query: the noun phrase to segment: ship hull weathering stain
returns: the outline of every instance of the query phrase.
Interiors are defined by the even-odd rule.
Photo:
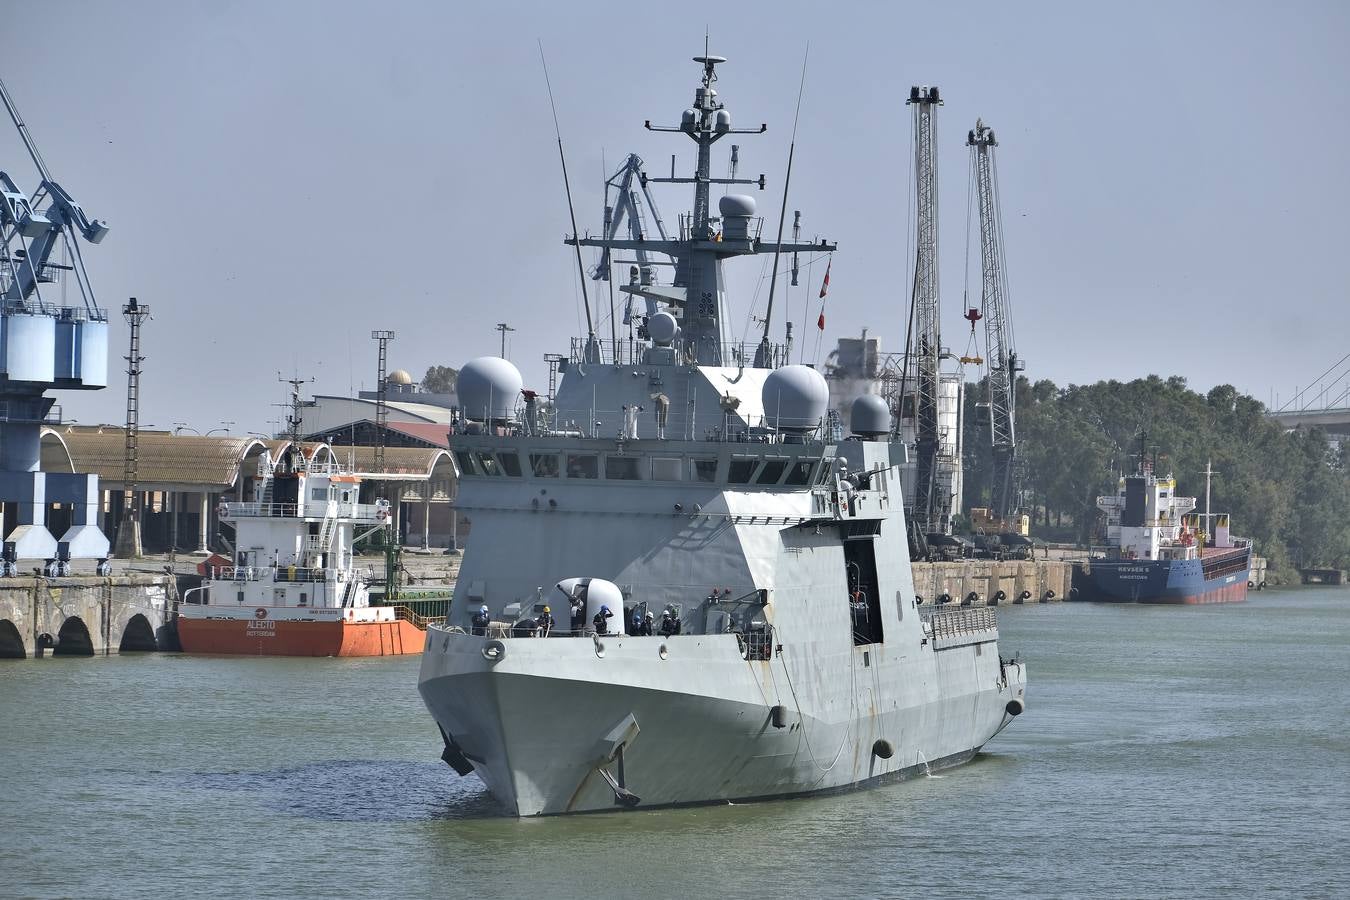
[[[568,243],[636,257],[617,261],[628,276],[624,339],[607,342],[590,333],[555,363],[563,378],[547,396],[524,390],[518,369],[502,358],[480,357],[460,369],[461,422],[450,437],[460,484],[456,504],[474,519],[447,621],[427,628],[418,688],[442,735],[442,758],[462,775],[476,774],[511,814],[525,816],[733,801],[850,790],[964,763],[1025,709],[1024,664],[999,655],[996,610],[935,607],[916,598],[901,491],[901,470],[910,460],[884,403],[854,402],[847,440],[830,426],[825,379],[768,339],[738,347],[725,341],[721,266],[725,258],[780,252],[822,257],[835,250],[830,242],[762,243],[750,196],[723,196],[718,217],[709,215],[709,185],[752,182],[712,177],[708,151],[716,139],[735,132],[713,86],[720,57],[699,57],[704,79],[680,125],[661,129],[692,137],[700,150],[693,211],[668,239],[650,197],[643,198],[657,229],[624,237],[615,218],[602,238],[571,238]],[[614,209],[636,215],[639,179],[615,177]]]

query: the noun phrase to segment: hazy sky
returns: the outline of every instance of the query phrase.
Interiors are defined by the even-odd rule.
[[[603,170],[633,151],[664,175],[672,152],[691,169],[691,140],[643,131],[643,120],[673,125],[692,100],[706,25],[713,52],[729,57],[717,85],[738,127],[769,123],[767,135],[741,137],[741,173],[769,176],[769,190],[755,193],[769,233],[775,227],[803,51],[811,47],[788,209],[802,209],[805,236],[837,239],[823,350],[813,352],[821,265],[787,300],[794,320],[807,320],[807,362],[865,326],[889,349],[902,348],[906,316],[911,84],[939,84],[947,103],[939,112],[943,341],[962,353],[968,132],[978,115],[996,129],[1016,339],[1029,376],[1064,384],[1180,373],[1199,391],[1226,381],[1266,402],[1306,382],[1345,353],[1350,321],[1344,266],[1350,235],[1346,147],[1350,145],[1350,5],[1342,3],[763,3],[710,4],[701,19],[690,4],[331,2],[46,2],[9,6],[2,74],[57,180],[113,231],[85,254],[100,303],[114,312],[109,390],[59,394],[67,416],[83,423],[123,421],[125,328],[118,310],[130,294],[149,304],[142,425],[270,431],[285,391],[277,372],[315,377],[314,391],[339,394],[374,382],[373,327],[396,331],[390,362],[414,373],[498,351],[497,321],[514,325],[509,354],[536,387],[545,379],[544,352],[565,352],[582,319],[574,261],[561,240],[569,225],[536,38],[547,52],[582,230],[600,230]],[[740,336],[761,277],[758,261],[731,261],[731,331]],[[32,169],[7,122],[0,138],[0,166],[32,190]],[[662,187],[657,200],[669,224],[692,203],[684,189]],[[724,140],[713,172],[726,172]]]

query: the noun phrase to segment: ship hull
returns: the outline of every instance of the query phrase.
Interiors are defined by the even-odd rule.
[[[972,645],[950,653],[911,694],[880,704],[873,677],[888,680],[881,646],[857,651],[858,660],[835,660],[841,690],[828,697],[798,668],[782,659],[749,662],[740,658],[731,635],[610,639],[598,657],[589,638],[501,641],[504,657],[493,662],[482,655],[486,639],[430,630],[418,689],[447,741],[446,761],[466,771],[468,764],[511,815],[528,816],[614,810],[617,795],[604,770],[646,808],[764,799],[853,790],[963,763],[1012,719],[1007,704],[1023,700],[1025,680],[1021,665],[1007,664],[1008,681],[1000,686],[998,654],[978,653]],[[946,690],[932,690],[936,679]]]
[[[1204,558],[1192,560],[1092,560],[1088,567],[1088,573],[1077,578],[1080,598],[1099,601],[1186,605],[1242,601],[1246,599],[1250,569],[1250,548],[1239,548],[1229,552],[1209,553]]]
[[[198,619],[179,616],[178,633],[183,652],[205,654],[265,656],[332,657],[342,656],[361,657],[415,654],[421,652],[425,633],[406,621],[352,623],[340,621],[291,621],[280,619]]]

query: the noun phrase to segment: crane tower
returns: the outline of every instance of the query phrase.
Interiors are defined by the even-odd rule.
[[[993,130],[977,119],[976,127],[968,133],[975,187],[977,192],[981,238],[982,302],[986,334],[988,367],[988,417],[992,447],[991,514],[1000,522],[1012,515],[1017,505],[1017,493],[1014,486],[1015,430],[1015,396],[1017,373],[1024,368],[1014,346],[1007,275],[1004,259],[1002,224],[994,149],[997,143]]]
[[[915,440],[915,478],[911,521],[922,533],[945,532],[949,526],[951,497],[938,483],[939,457],[943,450],[939,414],[941,344],[939,323],[940,307],[937,256],[937,167],[933,129],[934,109],[942,103],[937,86],[911,87],[908,103],[914,110],[914,138],[917,222],[910,337],[907,348],[909,360],[906,370],[913,373],[914,385],[912,396]]]

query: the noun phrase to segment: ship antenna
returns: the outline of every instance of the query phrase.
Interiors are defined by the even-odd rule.
[[[556,108],[541,40],[538,43],[541,61],[545,77],[555,129],[567,200],[573,233],[575,253],[582,293],[588,333],[585,357],[588,362],[592,361],[592,349],[595,345],[596,341],[585,276],[572,197]]]
[[[755,367],[767,367],[769,363],[769,339],[779,260],[781,255],[782,239],[790,181],[801,102],[804,90],[804,86],[809,50],[809,42],[804,54],[794,121],[780,209],[780,216],[772,267],[770,290],[768,296],[762,340],[756,354]]]

